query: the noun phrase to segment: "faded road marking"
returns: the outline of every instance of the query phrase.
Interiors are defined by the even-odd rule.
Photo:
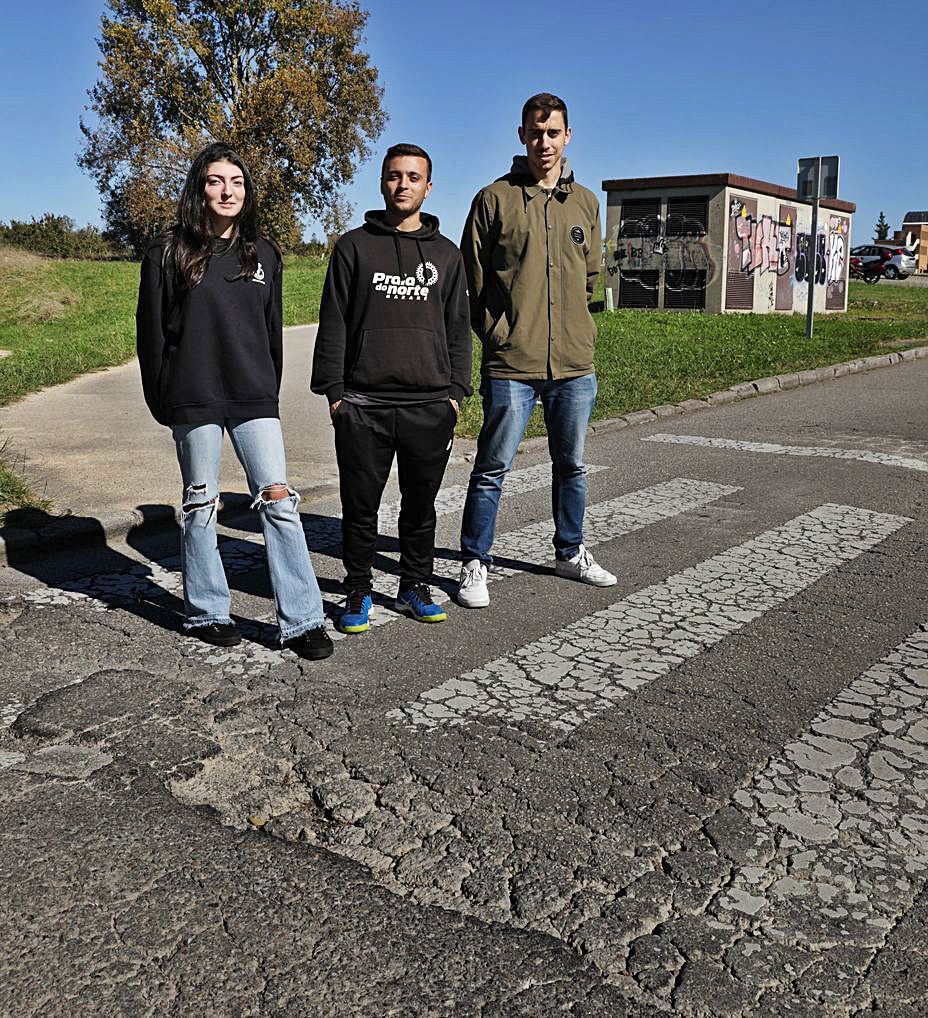
[[[0,730],[8,728],[12,725],[20,714],[26,709],[26,705],[20,702],[16,701],[0,706]]]
[[[783,456],[829,458],[858,461],[885,466],[897,467],[928,473],[928,461],[915,457],[894,455],[863,449],[853,449],[819,446],[794,446],[775,443],[735,440],[694,435],[659,434],[643,437],[640,441],[697,446]]]
[[[832,569],[870,549],[911,520],[848,506],[826,504],[612,605],[500,658],[422,693],[415,703],[387,714],[392,721],[430,728],[489,719],[506,723],[543,722],[568,732],[624,697],[724,639],[820,579]]]
[[[504,498],[548,487],[551,482],[551,463],[544,463],[534,466],[511,471],[507,476],[504,484],[503,493]],[[467,484],[449,486],[440,490],[436,499],[435,506],[436,515],[441,516],[462,512],[467,493]],[[392,502],[381,506],[378,516],[379,529],[394,531],[398,522],[400,502]],[[587,464],[585,469],[587,476],[609,469],[604,466]]]
[[[880,946],[885,932],[915,899],[928,868],[928,626],[923,626],[846,688],[820,712],[802,738],[785,746],[782,753],[732,798],[757,833],[758,844],[774,851],[763,865],[741,869],[715,902],[718,911],[755,915],[764,922],[764,937],[805,943],[840,942],[863,947]]]
[[[684,478],[674,479],[592,505],[587,508],[584,525],[585,546],[591,548],[642,529],[647,526],[705,506],[740,489],[732,486]],[[518,562],[515,566],[495,565],[486,576],[489,584],[553,562],[553,521],[547,519],[498,536],[492,549],[497,562]],[[397,575],[377,571],[374,576],[373,587],[375,593],[387,598],[395,597],[398,580]],[[456,581],[460,572],[460,562],[455,559],[435,559],[434,570],[436,576]],[[400,615],[377,607],[371,618],[371,624],[379,626],[395,621]],[[449,594],[440,588],[434,588],[432,597],[437,604],[451,600]]]
[[[718,1015],[808,1013],[803,1005],[828,999],[836,1014],[870,1012],[866,974],[888,933],[911,908],[928,880],[928,623],[922,626],[852,682],[823,708],[800,738],[784,746],[718,814],[712,839],[695,839],[704,849],[686,848],[664,859],[665,873],[724,873],[735,859],[735,869],[688,920],[676,914],[694,944],[706,945],[699,980],[689,981],[685,1013],[705,1013],[714,987],[735,973],[742,989],[728,994]],[[686,984],[683,956],[665,975],[667,986]],[[668,935],[671,924],[654,930],[660,936]]]

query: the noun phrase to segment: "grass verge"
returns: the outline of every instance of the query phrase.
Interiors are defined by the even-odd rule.
[[[284,325],[291,326],[317,322],[323,286],[327,269],[327,261],[304,256],[287,255],[284,262]]]
[[[594,359],[600,388],[593,418],[601,419],[656,405],[703,397],[737,383],[767,376],[808,369],[923,343],[928,335],[928,288],[873,286],[851,282],[847,315],[817,315],[812,340],[806,340],[804,315],[710,315],[623,310],[595,314],[599,335]],[[478,395],[465,401],[457,431],[461,436],[476,437],[483,415]],[[536,410],[526,433],[530,435],[545,434],[540,412]],[[475,364],[475,390],[479,382],[479,372]],[[479,355],[480,344],[475,342],[475,355]]]

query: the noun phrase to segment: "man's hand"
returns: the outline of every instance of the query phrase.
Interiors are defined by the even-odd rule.
[[[336,412],[342,401],[340,399],[330,405],[330,415],[334,416]]]
[[[459,416],[459,406],[458,401],[453,398],[449,397],[449,401],[454,409],[456,416]]]

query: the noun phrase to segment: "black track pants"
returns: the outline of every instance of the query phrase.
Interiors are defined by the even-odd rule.
[[[420,406],[362,407],[342,400],[333,418],[342,508],[342,540],[346,590],[370,590],[380,501],[395,454],[397,459],[401,504],[398,527],[400,548],[400,574],[402,583],[431,582],[436,518],[434,503],[450,454],[456,415],[449,399]]]

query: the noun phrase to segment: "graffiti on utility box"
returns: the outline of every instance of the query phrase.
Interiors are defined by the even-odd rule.
[[[793,250],[794,218],[787,213],[785,221],[779,221],[768,215],[756,216],[743,199],[733,198],[730,205],[730,218],[732,226],[733,251],[736,261],[729,269],[736,268],[745,273],[752,274],[759,269],[762,274],[773,272],[780,276],[790,273]]]
[[[808,283],[812,277],[811,236],[807,231],[797,234],[797,246],[795,274],[796,281],[800,283]],[[814,270],[816,285],[823,285],[826,280],[826,240],[824,233],[818,232],[817,239]]]
[[[845,292],[848,267],[850,232],[850,220],[846,217],[830,214],[828,224],[828,235],[825,308],[829,310],[842,310],[845,306]]]
[[[701,222],[673,217],[673,232],[668,235],[666,222],[659,216],[654,215],[633,219],[623,219],[616,234],[614,245],[614,264],[606,266],[610,277],[626,272],[659,274],[664,269],[664,288],[671,290],[702,289],[714,278],[717,270],[717,263],[710,250],[705,228]],[[646,288],[656,288],[656,283],[651,287],[638,275],[635,281]]]

